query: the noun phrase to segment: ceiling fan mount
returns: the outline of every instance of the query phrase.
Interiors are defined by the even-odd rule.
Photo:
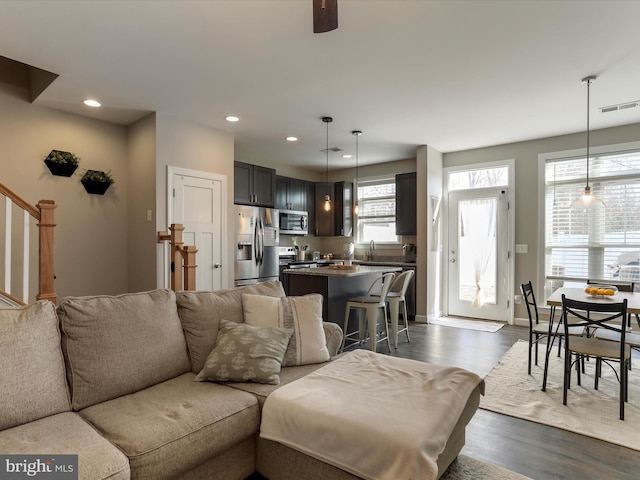
[[[337,0],[313,0],[313,21],[314,33],[325,33],[333,30],[338,27],[338,13]]]

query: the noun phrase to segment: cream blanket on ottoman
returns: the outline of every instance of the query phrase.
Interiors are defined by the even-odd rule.
[[[278,442],[365,479],[378,480],[417,480],[437,478],[437,459],[442,452],[472,392],[483,380],[473,373],[456,367],[445,367],[417,361],[378,354],[365,350],[357,350],[348,353],[303,378],[283,386],[270,394],[264,404],[260,433],[261,437]]]

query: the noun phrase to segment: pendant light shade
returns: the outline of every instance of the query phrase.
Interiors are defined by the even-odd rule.
[[[586,185],[583,194],[571,203],[571,208],[584,208],[596,206],[604,206],[604,203],[593,195],[589,183],[589,173],[590,151],[590,85],[596,78],[596,76],[588,76],[581,81],[587,85],[587,113],[586,138],[587,142],[586,151]]]
[[[322,117],[322,121],[326,123],[326,150],[325,148],[326,156],[326,181],[328,184],[328,176],[329,154],[329,123],[333,122],[333,117]],[[324,200],[323,205],[323,209],[328,212],[331,210],[331,199],[329,194],[327,193]]]
[[[356,138],[356,173],[355,177],[354,200],[354,215],[358,215],[359,211],[358,194],[358,184],[359,152],[359,136],[362,135],[362,131],[356,130],[351,132]]]

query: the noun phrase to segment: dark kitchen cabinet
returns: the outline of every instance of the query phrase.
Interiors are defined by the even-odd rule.
[[[317,236],[335,236],[335,206],[334,183],[320,182],[315,184],[315,199],[314,203],[315,207],[315,225],[314,234]],[[324,202],[326,194],[330,196],[332,202],[330,211],[324,211]]]
[[[353,232],[353,183],[349,182],[337,182],[335,185],[335,236],[351,236]]]
[[[234,162],[234,204],[255,205],[270,207],[274,207],[276,187],[276,175],[274,169],[249,164],[240,162]]]
[[[353,225],[353,184],[350,182],[342,182],[330,183],[322,182],[315,184],[315,235],[320,236],[351,236]],[[331,210],[328,212],[324,210],[324,201],[327,194],[331,196]]]
[[[306,201],[306,206],[308,214],[308,220],[309,230],[308,235],[315,236],[315,203],[316,205],[315,196],[315,182],[304,181]]]
[[[299,179],[281,176],[276,176],[276,187],[275,208],[288,210],[307,211],[307,199],[306,182]]]
[[[417,212],[416,191],[417,187],[416,172],[400,174],[396,174],[396,235],[401,236],[415,236],[417,232],[416,222]]]

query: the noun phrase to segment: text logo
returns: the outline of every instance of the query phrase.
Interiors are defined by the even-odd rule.
[[[0,480],[40,479],[53,480],[78,480],[78,455],[0,455]]]

